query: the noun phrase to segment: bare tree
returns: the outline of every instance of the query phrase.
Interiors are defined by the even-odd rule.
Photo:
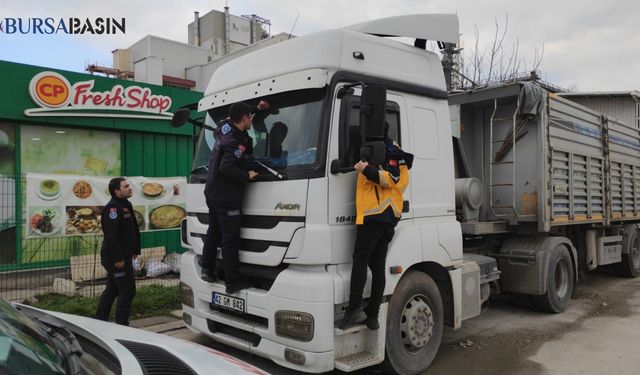
[[[458,63],[458,69],[453,69],[453,73],[460,75],[464,79],[454,80],[459,86],[453,88],[474,88],[487,86],[490,82],[515,80],[529,74],[527,70],[527,62],[525,58],[521,57],[519,52],[520,42],[518,38],[508,46],[506,46],[509,24],[508,12],[504,15],[503,27],[496,16],[495,21],[495,28],[492,43],[482,48],[480,42],[481,38],[478,25],[474,24],[474,34],[475,40],[472,48],[466,55],[461,53],[457,59]],[[535,47],[532,69],[535,73],[540,67],[544,56],[544,43],[539,51]]]
[[[490,53],[490,58],[488,68],[488,78],[491,79],[495,66],[496,62],[496,58],[499,53],[504,54],[504,51],[502,47],[506,34],[508,27],[508,12],[505,16],[505,26],[501,36],[499,38],[500,31],[500,27],[496,16],[495,21],[495,30],[493,42]]]

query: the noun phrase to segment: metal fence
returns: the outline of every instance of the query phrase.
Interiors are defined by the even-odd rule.
[[[0,170],[0,298],[17,302],[33,301],[36,296],[52,293],[78,297],[98,297],[106,286],[106,272],[100,263],[100,248],[104,237],[99,234],[89,234],[73,236],[63,235],[65,225],[69,225],[66,217],[58,218],[58,225],[64,227],[57,232],[33,234],[30,219],[34,212],[27,212],[25,205],[25,176],[16,179],[11,170]],[[179,285],[179,253],[182,249],[167,249],[163,246],[159,246],[158,235],[142,235],[143,252],[134,263],[137,273],[136,279],[138,287],[151,284],[172,287]],[[178,291],[175,292],[175,302],[179,300]],[[145,248],[146,244],[154,247]]]

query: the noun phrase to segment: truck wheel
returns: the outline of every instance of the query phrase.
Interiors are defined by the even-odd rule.
[[[388,371],[394,374],[418,374],[423,372],[433,361],[438,351],[441,342],[443,329],[443,305],[439,288],[431,277],[419,271],[409,271],[399,283],[391,298],[389,305],[386,331],[385,356],[385,361],[384,365]]]
[[[535,306],[544,311],[554,313],[560,313],[566,310],[570,300],[573,288],[574,270],[569,252],[564,245],[558,245],[552,250],[548,259],[547,270],[547,290],[545,294],[541,295],[532,296]]]
[[[629,277],[637,277],[640,273],[640,237],[638,234],[638,228],[634,225],[629,225],[624,227],[623,250],[626,250],[626,254],[622,254],[622,261],[614,266],[617,273],[622,276]]]

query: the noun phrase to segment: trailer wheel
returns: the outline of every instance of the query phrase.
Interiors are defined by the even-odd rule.
[[[547,290],[545,294],[532,296],[535,306],[544,311],[554,313],[561,313],[567,309],[572,293],[574,277],[574,269],[569,252],[564,245],[558,245],[552,250],[548,259],[547,270]]]
[[[640,237],[636,225],[627,225],[624,229],[624,238],[623,243],[625,254],[622,254],[622,261],[614,266],[617,273],[622,276],[629,277],[637,277],[640,273]]]
[[[430,276],[418,271],[409,271],[399,283],[391,298],[389,305],[386,331],[385,356],[384,365],[388,371],[394,374],[419,374],[429,367],[438,352],[442,337],[444,316],[442,299],[438,286]]]

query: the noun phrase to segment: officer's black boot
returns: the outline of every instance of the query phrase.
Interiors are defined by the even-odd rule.
[[[376,330],[380,328],[378,317],[377,315],[373,316],[367,316],[365,322],[366,326],[371,330]]]
[[[345,330],[357,324],[361,323],[367,319],[366,315],[361,308],[354,310],[347,310],[343,319],[338,325],[338,329]]]
[[[214,272],[211,270],[203,268],[202,270],[202,274],[201,279],[204,281],[212,283],[216,281],[217,279]]]
[[[203,281],[210,282],[215,282],[217,279],[215,272],[213,268],[210,268],[206,265],[201,256],[198,260],[198,265],[203,268],[202,269],[201,274],[201,278]]]

